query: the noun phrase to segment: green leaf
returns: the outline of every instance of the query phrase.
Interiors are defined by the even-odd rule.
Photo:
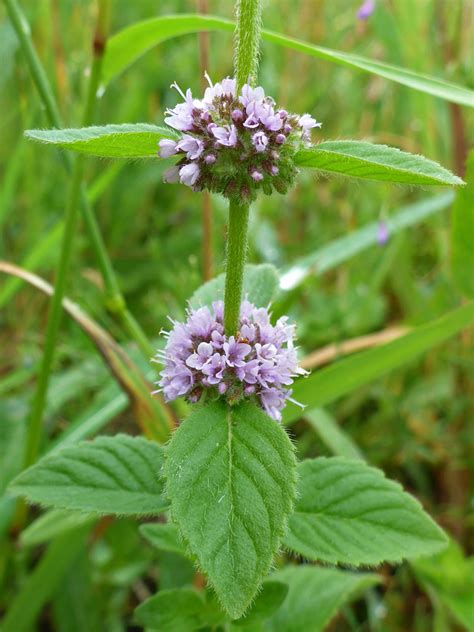
[[[292,397],[302,403],[311,407],[321,406],[355,390],[361,386],[378,379],[390,371],[413,360],[425,352],[466,328],[474,322],[474,302],[471,302],[448,313],[437,319],[416,328],[408,334],[388,343],[341,360],[326,368],[314,372],[307,378],[299,378],[295,383]],[[284,412],[284,422],[289,423],[301,417],[301,410],[294,406],[288,406]]]
[[[297,505],[289,520],[289,528],[285,541],[286,546],[309,559],[333,563],[342,563],[353,566],[378,564],[384,561],[397,562],[437,552],[447,544],[447,539],[443,532],[424,511],[416,499],[405,492],[399,484],[385,478],[382,471],[368,466],[364,463],[339,457],[321,458],[304,461],[298,465],[299,480]]]
[[[328,141],[300,150],[295,157],[295,163],[301,167],[314,168],[329,173],[335,173],[347,176],[368,179],[415,185],[447,185],[458,186],[464,184],[462,180],[435,162],[421,156],[404,152],[396,148],[383,145],[377,145],[362,141],[344,140],[342,141]]]
[[[256,626],[260,624],[277,610],[286,598],[288,591],[288,586],[284,583],[277,581],[267,581],[262,584],[262,589],[257,596],[255,600],[244,617],[234,622],[237,629]]]
[[[176,553],[181,555],[185,555],[185,548],[176,526],[171,523],[148,523],[140,526],[139,531],[148,542],[158,549],[164,551]]]
[[[376,574],[354,573],[333,569],[307,565],[289,566],[284,569],[273,574],[272,578],[286,583],[289,587],[288,595],[282,605],[274,615],[266,622],[265,629],[271,632],[318,632],[322,631],[338,611],[340,607],[357,596],[364,590],[380,582],[380,578]]]
[[[240,617],[248,607],[267,573],[285,530],[287,518],[293,506],[296,468],[293,447],[284,430],[253,404],[245,402],[230,408],[220,401],[199,407],[182,423],[173,436],[166,452],[165,473],[173,517],[208,578],[224,608],[234,618]]]
[[[453,277],[460,291],[470,298],[474,298],[474,149],[470,154],[467,163],[466,187],[458,191],[453,209],[451,234],[452,268]]]
[[[202,598],[194,589],[172,589],[161,591],[138,606],[134,613],[134,618],[138,624],[166,632],[186,632],[195,630],[202,626],[202,616],[204,608],[204,602]]]
[[[259,307],[266,307],[274,297],[278,289],[279,281],[278,273],[275,267],[270,264],[264,264],[256,265],[250,264],[245,266],[243,292],[243,296]],[[222,274],[207,282],[195,291],[190,300],[191,307],[196,308],[206,305],[210,306],[214,300],[224,300],[225,274]]]
[[[434,591],[439,600],[445,604],[461,625],[465,626],[466,630],[474,630],[474,611],[472,598],[474,593],[474,557],[465,557],[460,547],[455,541],[451,540],[449,546],[440,553],[431,557],[416,560],[412,565],[418,580],[428,592]]]
[[[171,130],[153,125],[137,123],[137,124],[106,125],[102,127],[97,126],[74,129],[27,130],[24,135],[32,140],[85,154],[102,157],[127,158],[157,158],[158,146],[158,140],[165,138],[173,138],[174,134]]]
[[[336,456],[344,457],[350,459],[365,460],[361,452],[350,436],[341,429],[334,418],[325,409],[313,409],[304,413],[304,417],[320,437],[324,443],[332,452]]]
[[[19,538],[21,546],[30,547],[45,543],[60,535],[73,530],[79,526],[91,525],[97,521],[97,516],[93,514],[75,512],[54,509],[48,511],[35,520],[22,531]]]
[[[371,246],[377,244],[379,221],[370,223],[323,246],[314,252],[293,262],[291,266],[283,270],[280,276],[280,287],[284,290],[292,290],[304,281],[309,275],[314,274],[320,275],[343,263]],[[448,208],[456,196],[453,191],[446,191],[439,195],[403,207],[385,220],[390,237],[391,236],[424,220],[434,214]]]
[[[170,15],[151,19],[136,23],[120,31],[109,39],[103,65],[103,79],[106,84],[123,71],[142,55],[161,42],[176,36],[200,31],[221,30],[234,33],[235,23],[218,17],[188,14],[190,15]],[[474,93],[470,90],[447,81],[381,62],[355,55],[318,46],[271,31],[262,30],[263,38],[275,44],[341,65],[373,74],[428,94],[462,105],[474,107]]]
[[[37,463],[20,474],[10,485],[9,490],[12,494],[23,496],[30,502],[52,507],[105,514],[132,515],[150,515],[162,513],[166,507],[166,502],[162,496],[163,484],[159,476],[163,460],[163,450],[158,444],[139,437],[132,437],[125,435],[117,435],[113,437],[100,437],[90,442],[83,442],[71,447],[67,447],[43,458]]]
[[[26,632],[37,628],[33,625],[45,603],[50,599],[57,589],[66,571],[74,565],[79,554],[83,551],[84,539],[88,532],[88,526],[78,528],[72,532],[56,538],[50,545],[32,572],[28,575],[15,595],[2,622],[2,632]]]

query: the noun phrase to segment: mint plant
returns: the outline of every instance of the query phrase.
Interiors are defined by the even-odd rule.
[[[183,323],[170,314],[172,326],[154,360],[162,366],[154,394],[166,420],[172,417],[168,404],[184,398],[189,406],[187,415],[172,409],[179,422],[164,446],[148,438],[117,434],[56,449],[36,461],[38,423],[26,467],[8,486],[11,494],[43,507],[95,515],[135,516],[141,519],[166,516],[166,521],[141,525],[141,534],[158,549],[190,559],[210,589],[172,588],[159,591],[136,607],[136,622],[151,629],[174,630],[222,629],[275,630],[321,630],[348,596],[373,587],[381,580],[374,572],[355,572],[358,567],[372,568],[384,562],[397,563],[440,552],[449,544],[445,533],[401,486],[358,458],[359,452],[349,446],[352,458],[333,456],[299,461],[285,424],[296,420],[305,406],[357,385],[428,348],[432,341],[451,335],[473,319],[472,305],[418,333],[417,341],[407,336],[392,354],[374,349],[375,361],[363,371],[364,357],[349,358],[355,370],[335,368],[311,374],[299,366],[295,341],[298,326],[285,315],[273,316],[272,304],[279,280],[272,266],[246,266],[250,205],[261,195],[284,195],[296,182],[302,168],[320,175],[335,175],[413,185],[462,186],[464,181],[433,161],[389,147],[356,140],[320,140],[324,129],[310,113],[293,114],[278,106],[257,81],[261,33],[261,0],[238,0],[236,9],[235,74],[209,86],[200,99],[172,84],[184,100],[166,113],[163,127],[145,124],[26,131],[27,138],[82,153],[75,167],[71,214],[79,201],[84,155],[168,160],[164,181],[223,196],[228,204],[226,273],[201,287],[190,300]],[[384,245],[390,235],[387,223],[374,228],[372,239]],[[286,563],[281,553],[334,566]],[[112,55],[104,67],[110,75],[114,62]],[[319,603],[316,615],[309,605],[311,599]]]

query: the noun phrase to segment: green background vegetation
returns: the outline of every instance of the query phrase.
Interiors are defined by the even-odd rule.
[[[420,358],[330,404],[326,411],[355,442],[366,459],[406,486],[467,553],[473,555],[472,472],[473,466],[474,364],[471,328]],[[150,338],[156,340],[169,315],[182,318],[187,300],[203,281],[202,230],[202,197],[182,186],[162,185],[159,161],[116,162],[92,158],[86,162],[86,179],[106,245],[128,304]],[[410,327],[423,324],[460,305],[462,299],[451,272],[450,209],[446,207],[415,226],[392,236],[385,246],[373,246],[325,273],[311,274],[297,291],[288,293],[280,306],[297,324],[302,356],[327,345],[401,325]],[[263,43],[259,81],[281,106],[297,113],[309,112],[324,124],[313,138],[366,139],[428,156],[462,176],[466,153],[473,140],[473,111],[373,76]],[[310,42],[382,60],[473,88],[473,7],[470,1],[380,0],[367,23],[356,20],[357,2],[342,0],[274,0],[264,3],[264,27]],[[26,128],[50,128],[3,6],[0,10],[0,129],[0,258],[18,264],[53,282],[60,240],[58,226],[63,216],[69,183],[56,150],[32,144],[21,136]],[[192,577],[191,566],[173,553],[160,553],[160,576],[155,573],[156,550],[141,541],[136,523],[125,519],[97,527],[85,553],[83,533],[77,542],[75,563],[67,569],[51,606],[42,612],[42,630],[129,630],[133,607],[156,589],[182,585]],[[286,196],[261,197],[251,211],[249,262],[269,262],[282,269],[368,223],[392,217],[402,207],[440,192],[340,178],[320,179],[305,171],[297,187]],[[204,67],[215,80],[232,73],[232,38],[225,32],[206,36],[207,61],[200,60],[198,35],[188,35],[160,44],[109,85],[98,104],[96,123],[162,122],[164,110],[176,103],[176,93],[168,87],[174,81],[200,95]],[[38,291],[0,275],[0,442],[10,447],[1,453],[0,492],[21,461],[24,430],[43,342],[47,301]],[[457,630],[451,600],[443,597],[444,583],[466,585],[471,570],[456,548],[441,563],[381,568],[385,584],[342,611],[332,625],[332,630]],[[136,418],[88,337],[70,319],[64,318],[47,402],[46,439],[54,443],[64,429],[91,419],[106,420],[105,433],[137,432]],[[65,125],[75,128],[81,121],[95,12],[94,2],[66,0],[23,2],[38,50],[57,95]],[[104,306],[95,257],[82,224],[76,235],[67,293],[147,367]],[[209,13],[232,18],[231,1],[113,0],[111,33],[136,21],[169,13],[192,12],[207,5]],[[41,548],[21,548],[0,517],[0,610],[9,605]],[[311,423],[303,418],[291,427],[300,458],[334,453],[317,430],[321,417]],[[226,204],[218,197],[212,199],[212,263],[215,274],[223,271]],[[77,610],[77,627],[71,627],[69,613]],[[436,568],[446,568],[440,580]]]

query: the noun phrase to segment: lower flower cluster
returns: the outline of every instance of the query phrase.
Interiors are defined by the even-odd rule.
[[[198,402],[205,391],[210,391],[216,396],[224,396],[230,405],[244,398],[255,398],[269,416],[279,421],[287,400],[292,401],[290,387],[295,376],[308,374],[305,370],[299,368],[294,343],[295,326],[287,323],[287,317],[281,317],[273,326],[270,321],[270,314],[266,308],[259,308],[247,301],[242,302],[240,316],[240,328],[235,336],[225,336],[223,321],[223,301],[213,302],[212,308],[187,309],[187,322],[174,322],[171,331],[165,332],[167,343],[164,350],[158,352],[155,361],[164,363],[157,392],[163,392],[166,402],[184,396],[192,403]]]

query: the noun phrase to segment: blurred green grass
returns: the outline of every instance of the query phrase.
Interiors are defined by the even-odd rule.
[[[471,554],[474,524],[472,512],[472,463],[474,404],[472,332],[467,332],[411,364],[331,405],[331,411],[370,460],[412,490]],[[170,315],[179,319],[188,299],[201,282],[201,197],[181,187],[162,184],[159,170],[153,162],[117,163],[91,158],[87,164],[87,183],[98,192],[95,212],[129,305],[151,338],[156,338]],[[306,353],[329,343],[384,329],[394,323],[422,323],[446,312],[460,302],[449,272],[449,212],[442,211],[415,228],[397,235],[384,247],[373,247],[331,272],[308,279],[289,305],[289,315],[299,323],[299,342]],[[282,106],[296,112],[309,112],[324,124],[316,138],[364,138],[426,155],[460,174],[463,146],[472,146],[474,137],[473,112],[368,75],[263,43],[260,81]],[[473,7],[471,1],[380,0],[367,23],[356,20],[358,2],[343,0],[275,0],[264,2],[264,26],[321,45],[397,64],[474,88]],[[35,263],[30,258],[61,220],[69,184],[56,151],[27,143],[22,137],[23,129],[49,127],[3,7],[0,11],[0,109],[2,113],[0,153],[0,259],[30,266],[51,282],[59,244],[53,239]],[[317,179],[306,173],[297,188],[284,197],[261,198],[253,210],[249,260],[284,266],[364,224],[392,214],[401,206],[425,198],[431,193],[378,183]],[[203,84],[196,34],[161,43],[112,83],[100,99],[96,123],[161,122],[164,109],[175,104],[175,93],[168,87],[174,81],[198,94]],[[89,57],[89,43],[94,21],[94,3],[69,0],[22,2],[31,24],[35,42],[57,94],[63,119],[70,127],[79,124]],[[8,294],[0,312],[0,413],[6,422],[24,417],[34,386],[32,374],[41,353],[46,312],[45,297],[19,284]],[[64,321],[48,405],[48,433],[52,436],[80,415],[93,396],[102,401],[101,391],[111,381],[89,340],[72,322]],[[120,339],[121,332],[103,309],[99,273],[83,229],[77,235],[68,293]],[[427,597],[413,591],[413,579],[398,569],[395,588],[386,595],[389,606],[384,630],[431,630],[431,610]],[[112,33],[135,21],[158,15],[196,11],[196,2],[181,0],[113,0]],[[208,35],[209,59],[207,70],[214,80],[232,73],[232,41],[226,33]],[[223,271],[226,208],[217,197],[213,201],[214,271]],[[327,454],[327,448],[301,423],[294,427],[302,455]],[[232,18],[232,3],[227,0],[208,1],[208,12]],[[114,417],[116,428],[130,423],[130,412]],[[0,298],[8,282],[0,277]],[[334,629],[349,629],[347,622],[339,622]]]

